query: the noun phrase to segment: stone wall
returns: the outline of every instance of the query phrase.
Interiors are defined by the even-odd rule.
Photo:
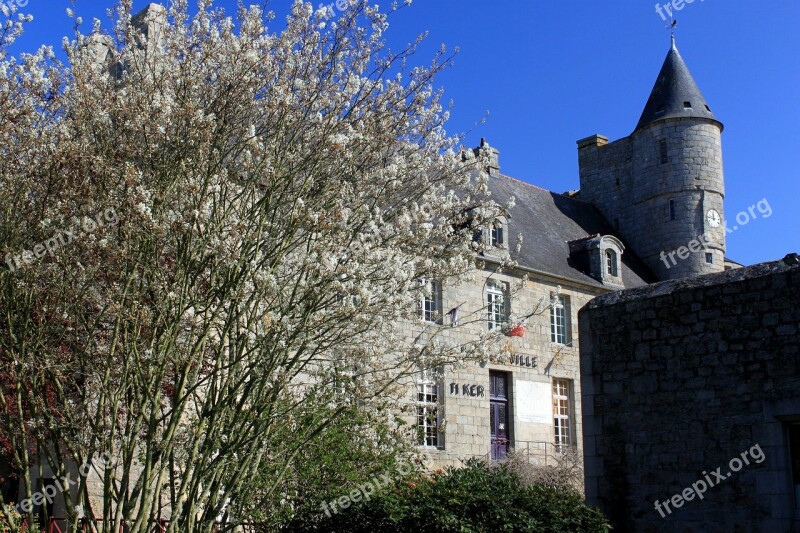
[[[589,502],[601,506],[620,531],[790,531],[796,512],[787,432],[789,427],[800,420],[800,270],[788,260],[684,280],[676,280],[600,296],[579,312],[586,491]],[[707,489],[703,499],[671,499],[707,476],[718,484]],[[765,457],[761,462],[752,461],[733,473],[730,461],[757,445]],[[721,482],[711,474],[719,467],[726,478]],[[664,501],[669,501],[670,513],[663,510]],[[656,500],[662,503],[662,512],[656,509]]]

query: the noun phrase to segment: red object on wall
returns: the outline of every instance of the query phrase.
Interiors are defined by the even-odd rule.
[[[515,327],[509,331],[508,336],[513,337],[524,337],[524,336],[526,329],[524,324],[520,324]]]

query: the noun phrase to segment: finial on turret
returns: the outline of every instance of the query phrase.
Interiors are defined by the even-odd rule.
[[[670,24],[666,28],[669,29],[671,33],[671,47],[674,48],[676,47],[675,38],[675,30],[678,24],[678,20],[673,17]]]

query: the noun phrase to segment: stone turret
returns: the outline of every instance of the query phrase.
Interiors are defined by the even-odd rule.
[[[662,280],[724,271],[725,238],[723,205],[724,187],[721,147],[722,125],[713,114],[678,50],[673,39],[670,49],[636,128],[630,136],[609,144],[605,137],[597,135],[578,141],[581,185],[580,197],[595,204],[616,227],[621,237]]]

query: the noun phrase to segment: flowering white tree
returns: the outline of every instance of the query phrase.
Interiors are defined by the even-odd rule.
[[[63,42],[68,60],[62,64],[49,47],[14,59],[6,50],[25,22],[8,23],[0,43],[0,242],[8,264],[0,274],[0,383],[0,438],[29,498],[35,490],[29,467],[44,463],[59,477],[100,452],[115,458],[116,466],[102,471],[102,504],[92,506],[85,477],[76,490],[62,492],[73,529],[79,524],[75,505],[98,517],[98,530],[145,532],[159,516],[170,517],[169,531],[210,531],[215,520],[227,528],[248,520],[257,501],[285,488],[285,478],[300,450],[346,410],[336,407],[335,394],[345,394],[366,406],[397,407],[403,394],[397,384],[420,368],[486,358],[488,334],[456,346],[442,340],[435,329],[410,337],[406,325],[417,316],[423,278],[458,284],[475,271],[474,225],[494,219],[501,209],[487,199],[480,155],[466,157],[443,128],[447,116],[432,80],[450,61],[443,49],[428,67],[408,67],[417,43],[393,53],[383,45],[388,16],[360,1],[327,25],[325,11],[297,0],[279,32],[267,28],[273,18],[257,7],[239,10],[235,21],[203,0],[192,17],[184,0],[172,0],[170,10],[132,19],[131,0],[123,0],[116,9],[114,33],[102,36],[99,21],[86,36],[77,17],[75,38]],[[325,418],[303,417],[304,409],[321,398],[331,410]],[[264,485],[264,465],[275,475]],[[50,239],[67,231],[57,248]]]

